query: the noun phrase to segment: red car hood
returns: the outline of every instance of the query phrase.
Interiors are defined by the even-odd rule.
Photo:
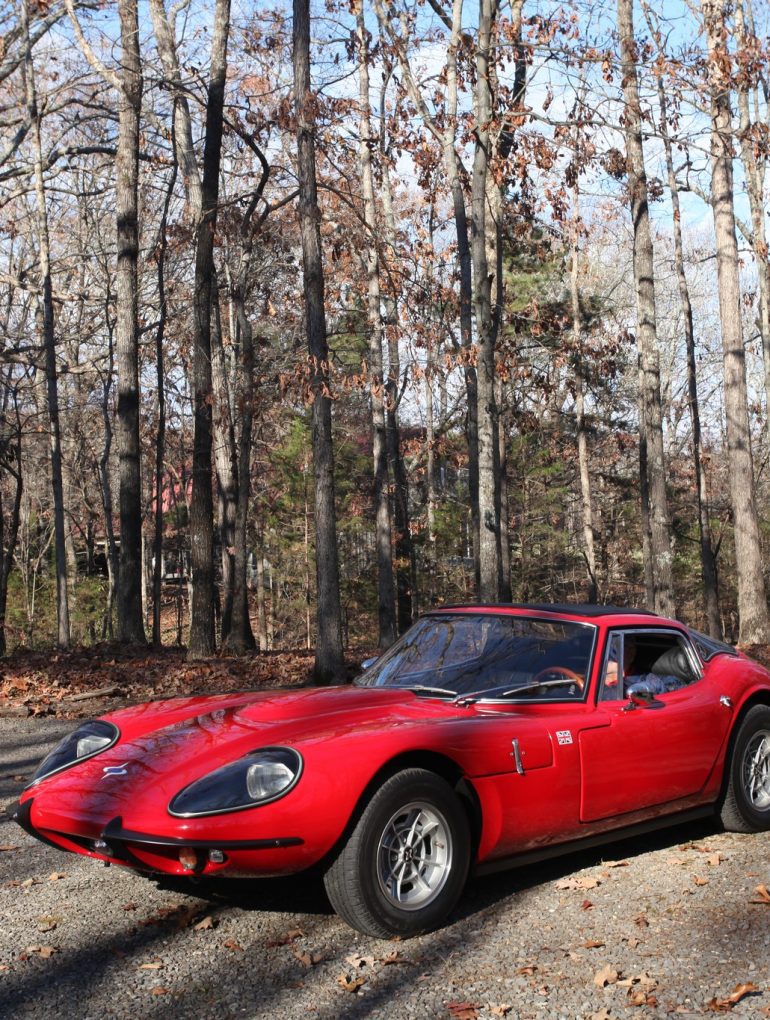
[[[146,822],[153,814],[165,819],[167,805],[177,792],[194,780],[258,748],[284,744],[308,750],[353,732],[360,739],[362,732],[444,718],[448,720],[468,711],[434,699],[427,701],[405,691],[344,687],[179,699],[146,704],[105,716],[119,727],[122,737],[114,747],[44,780],[29,791],[40,805],[52,809],[66,829],[66,818],[88,819],[97,833],[111,817],[122,816],[127,826],[140,809]]]

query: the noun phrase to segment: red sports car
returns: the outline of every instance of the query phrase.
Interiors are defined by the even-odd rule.
[[[158,875],[276,877],[319,867],[333,907],[355,929],[378,937],[415,934],[439,925],[454,908],[471,868],[477,873],[529,861],[688,818],[715,814],[726,828],[743,832],[770,829],[770,673],[732,648],[652,614],[609,607],[468,605],[431,611],[349,686],[176,699],[127,708],[81,726],[47,755],[19,801],[14,817],[29,833],[58,848]]]

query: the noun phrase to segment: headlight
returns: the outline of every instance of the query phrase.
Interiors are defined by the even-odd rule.
[[[43,760],[34,774],[29,786],[33,785],[44,778],[102,752],[116,743],[120,735],[118,728],[114,724],[101,720],[86,723],[62,740]]]
[[[178,817],[191,817],[224,813],[246,809],[273,801],[285,795],[298,782],[302,769],[302,758],[296,750],[286,747],[269,747],[255,751],[236,761],[222,767],[187,786],[174,797],[168,807],[169,813]]]

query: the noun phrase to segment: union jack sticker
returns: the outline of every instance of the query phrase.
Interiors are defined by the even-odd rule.
[[[567,730],[560,730],[556,732],[557,741],[559,745],[569,745],[573,744],[573,740],[571,731]]]

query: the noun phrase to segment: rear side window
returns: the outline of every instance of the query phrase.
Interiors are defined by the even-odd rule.
[[[697,650],[702,660],[706,662],[717,655],[721,654],[725,654],[737,657],[738,653],[731,645],[713,638],[691,629],[689,632]]]

